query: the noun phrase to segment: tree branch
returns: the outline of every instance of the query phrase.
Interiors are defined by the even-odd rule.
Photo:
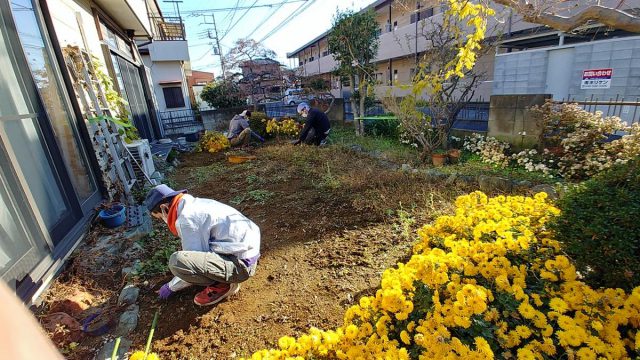
[[[555,29],[567,32],[574,30],[591,20],[598,22],[610,27],[631,32],[640,33],[640,18],[626,12],[613,8],[596,5],[591,6],[570,17],[566,17],[545,12],[541,12],[526,0],[493,0],[495,3],[514,8],[526,21],[539,24],[546,25]]]

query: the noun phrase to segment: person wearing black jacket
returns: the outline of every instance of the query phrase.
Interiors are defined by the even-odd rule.
[[[323,144],[330,131],[330,123],[326,114],[318,109],[312,108],[305,102],[298,104],[297,111],[302,117],[306,119],[305,124],[301,132],[298,140],[294,144],[296,145],[302,143],[319,146],[319,145]]]

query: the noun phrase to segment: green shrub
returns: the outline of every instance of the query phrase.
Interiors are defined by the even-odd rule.
[[[267,120],[268,122],[268,116],[263,112],[253,111],[249,119],[250,128],[261,136],[265,138],[273,137],[269,134],[268,134],[266,130]]]
[[[640,283],[640,158],[626,164],[618,165],[603,173],[571,189],[557,204],[563,212],[551,225],[558,239],[566,245],[566,251],[575,261],[578,269],[588,283],[595,287],[618,287],[629,291]]]
[[[383,136],[393,138],[399,138],[399,121],[396,119],[364,119],[365,129],[365,133],[368,135],[379,136]],[[389,117],[394,115],[390,114],[388,115],[384,115],[384,117]]]

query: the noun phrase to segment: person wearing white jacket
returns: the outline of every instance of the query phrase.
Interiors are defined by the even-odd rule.
[[[192,285],[199,285],[207,287],[195,296],[194,301],[197,305],[213,305],[238,292],[241,283],[255,274],[258,259],[260,255],[260,230],[258,226],[234,208],[214,200],[199,198],[186,194],[186,190],[175,191],[163,183],[149,191],[145,203],[152,216],[165,221],[172,233],[181,239],[182,250],[172,254],[169,260],[169,268],[175,278],[161,287],[158,293],[160,298],[167,299],[174,293]]]

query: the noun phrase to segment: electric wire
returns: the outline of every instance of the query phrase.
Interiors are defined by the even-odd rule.
[[[278,32],[285,26],[286,26],[289,21],[296,16],[300,15],[302,13],[317,0],[311,0],[303,4],[291,13],[288,17],[283,20],[261,39],[257,42],[261,43]]]

